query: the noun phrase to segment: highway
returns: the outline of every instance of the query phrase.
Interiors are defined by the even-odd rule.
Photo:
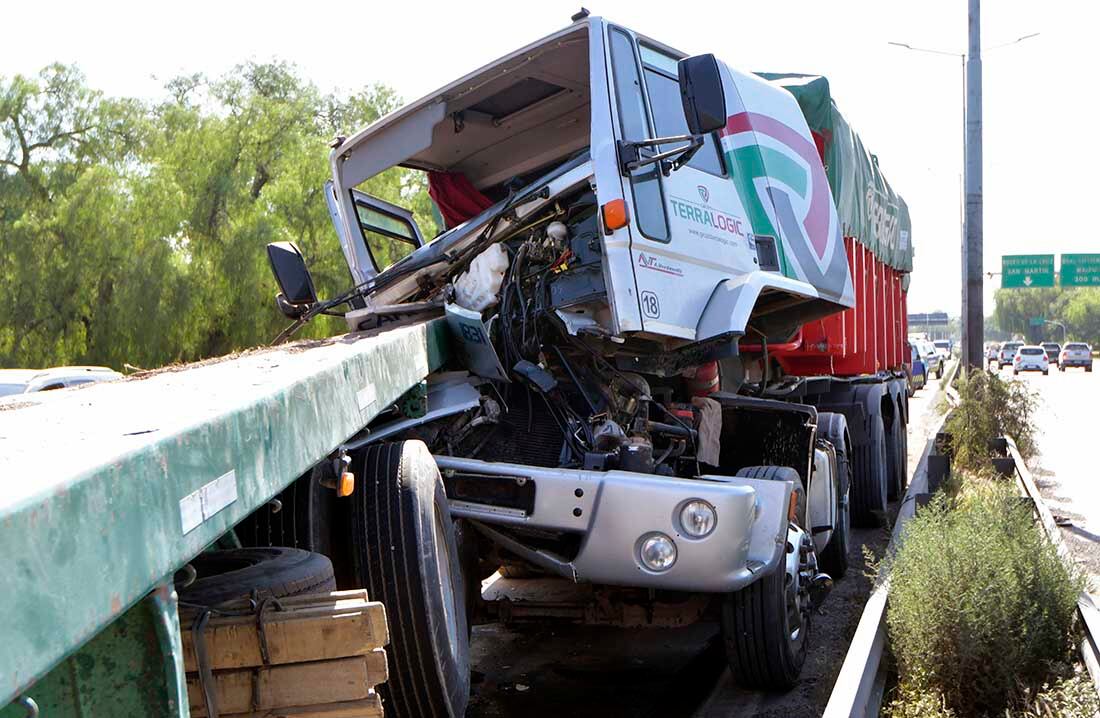
[[[1067,369],[1064,373],[1052,368],[1047,377],[1037,373],[1024,373],[1018,377],[1037,391],[1041,400],[1036,420],[1039,437],[1040,454],[1030,462],[1034,477],[1052,513],[1069,521],[1061,530],[1076,559],[1093,577],[1093,593],[1100,590],[1100,465],[1097,460],[1100,447],[1100,384],[1100,362],[1094,361],[1094,371],[1088,374],[1082,369]],[[1005,367],[1000,375],[1007,379],[1012,378],[1011,368]]]

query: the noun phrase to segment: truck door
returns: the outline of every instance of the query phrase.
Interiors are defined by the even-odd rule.
[[[744,210],[727,172],[716,137],[712,133],[687,165],[671,172],[657,163],[629,172],[629,190],[625,193],[631,216],[631,256],[644,331],[693,340],[701,313],[716,286],[725,278],[757,269]],[[624,29],[610,26],[608,41],[618,119],[616,129],[620,142],[687,134],[677,73],[678,54],[633,35]],[[644,157],[675,148],[678,142],[640,151]]]
[[[353,270],[353,279],[358,285],[404,258],[425,244],[421,232],[409,210],[356,190],[351,190],[357,221],[351,223],[358,229],[349,237],[344,234],[337,211],[332,182],[326,183],[325,194],[330,214],[349,265]]]

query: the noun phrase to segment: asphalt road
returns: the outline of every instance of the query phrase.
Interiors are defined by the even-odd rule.
[[[1075,557],[1093,577],[1093,593],[1100,592],[1100,456],[1100,364],[1095,360],[1093,372],[1088,374],[1082,369],[1068,369],[1064,373],[1052,368],[1048,376],[1028,372],[1017,377],[1038,392],[1041,401],[1036,419],[1040,453],[1031,463],[1032,472],[1051,511],[1071,522],[1062,527],[1063,535]],[[1011,368],[1002,369],[1002,378],[1012,378]]]
[[[741,690],[732,682],[716,627],[710,623],[675,629],[625,629],[559,625],[514,629],[495,624],[475,627],[471,646],[474,680],[468,716],[475,718],[589,716],[604,718],[724,718],[732,715],[763,718],[819,716],[825,706],[871,586],[866,552],[880,557],[889,539],[886,529],[854,529],[848,576],[837,584],[813,624],[810,652],[798,687],[785,693],[771,694]],[[935,422],[941,382],[935,380],[910,400],[909,471],[912,476]]]

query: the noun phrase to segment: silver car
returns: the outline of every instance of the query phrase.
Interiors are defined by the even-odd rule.
[[[998,369],[1008,366],[1012,364],[1015,356],[1020,347],[1024,346],[1024,343],[1019,341],[1009,341],[1001,344],[998,359]]]
[[[0,369],[0,397],[66,388],[75,386],[120,378],[123,375],[107,367],[93,366],[64,366],[47,369]]]
[[[1067,367],[1083,367],[1087,373],[1092,371],[1092,363],[1091,348],[1088,344],[1079,342],[1069,342],[1063,348],[1058,359],[1058,366],[1059,370],[1064,372]]]

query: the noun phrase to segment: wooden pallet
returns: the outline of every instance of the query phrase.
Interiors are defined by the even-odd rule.
[[[261,636],[256,615],[210,615],[202,633],[212,673],[218,712],[222,718],[371,718],[382,716],[381,702],[374,688],[389,677],[384,645],[389,640],[384,608],[380,603],[367,601],[366,592],[359,590],[280,598],[282,610],[265,609],[263,620],[269,659],[265,665],[261,649]],[[192,627],[198,612],[185,609],[180,613],[190,712],[196,718],[207,718],[199,674]],[[218,608],[248,610],[247,601]]]

